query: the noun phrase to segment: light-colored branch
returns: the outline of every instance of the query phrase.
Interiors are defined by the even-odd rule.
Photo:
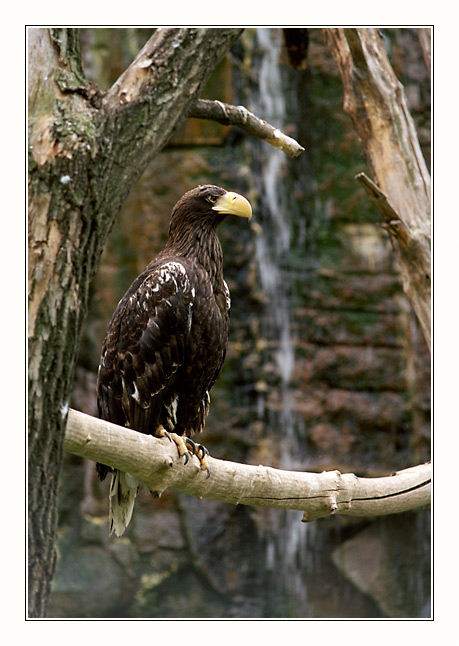
[[[399,245],[407,251],[406,256],[410,254],[412,265],[417,260],[417,248],[409,231],[398,213],[390,203],[385,193],[364,173],[360,172],[354,178],[363,186],[370,198],[377,206],[382,216],[384,221],[381,226],[396,239]],[[414,245],[411,249],[410,250],[410,245]]]
[[[159,495],[168,487],[200,498],[207,498],[235,504],[300,510],[304,512],[303,522],[335,514],[359,516],[392,514],[430,505],[431,477],[430,463],[403,470],[387,477],[375,478],[361,478],[351,474],[342,474],[338,471],[315,473],[287,471],[264,466],[247,465],[208,457],[211,476],[200,470],[197,458],[192,457],[186,466],[178,455],[175,445],[167,440],[145,435],[98,419],[77,411],[69,410],[64,447],[70,453],[104,463],[138,476],[154,495]]]
[[[295,140],[260,118],[249,111],[243,106],[237,106],[217,101],[198,99],[191,107],[187,115],[188,117],[212,120],[225,125],[236,125],[250,134],[265,141],[275,148],[279,149],[289,156],[294,158],[299,156],[305,149]]]

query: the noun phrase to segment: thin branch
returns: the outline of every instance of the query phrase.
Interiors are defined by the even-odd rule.
[[[360,172],[354,178],[361,184],[378,207],[385,221],[389,222],[392,220],[399,220],[400,216],[389,202],[385,193],[378,187],[376,183],[367,176],[364,172]]]
[[[367,176],[364,172],[360,172],[354,177],[364,188],[373,202],[376,204],[383,218],[384,222],[381,226],[397,239],[400,244],[406,247],[409,243],[410,239],[409,233],[405,225],[400,216],[390,203],[385,193],[378,187],[376,183]]]
[[[188,118],[196,118],[212,120],[224,125],[236,125],[250,134],[265,141],[275,148],[281,150],[289,156],[294,158],[299,156],[305,149],[296,141],[265,121],[261,119],[249,111],[243,106],[236,106],[218,101],[214,101],[199,99],[192,105],[187,114]]]
[[[304,512],[303,522],[335,514],[359,516],[392,514],[430,505],[431,464],[415,466],[383,478],[360,478],[352,474],[342,474],[338,471],[315,473],[287,471],[264,466],[247,465],[208,457],[211,476],[200,470],[197,458],[192,457],[186,466],[178,455],[175,445],[166,439],[160,439],[133,431],[73,410],[69,410],[64,447],[70,453],[104,463],[133,474],[140,478],[154,495],[160,495],[167,487],[201,498],[207,498],[235,504],[300,510]]]

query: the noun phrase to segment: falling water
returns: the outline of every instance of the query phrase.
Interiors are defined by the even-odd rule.
[[[270,419],[270,424],[274,423],[279,437],[280,467],[287,469],[298,468],[298,439],[295,433],[295,417],[291,384],[295,361],[294,349],[291,336],[291,305],[292,281],[289,269],[289,259],[292,240],[292,219],[285,197],[291,189],[288,185],[287,161],[284,153],[260,142],[253,141],[254,159],[258,169],[256,177],[259,200],[258,209],[262,232],[256,237],[256,255],[261,285],[268,304],[265,317],[263,333],[275,349],[272,359],[275,365],[279,380],[281,408],[276,419]],[[306,613],[307,593],[304,569],[307,553],[308,527],[301,523],[301,513],[292,511],[268,510],[271,531],[262,532],[266,545],[266,568],[272,572],[278,590],[287,590],[289,598],[295,598],[295,605]],[[256,34],[259,59],[258,84],[252,90],[250,101],[252,110],[277,128],[284,130],[287,111],[280,61],[281,41],[281,29],[257,29]]]
[[[289,387],[294,366],[294,354],[290,330],[290,281],[287,265],[291,239],[291,222],[283,193],[284,187],[282,179],[286,174],[286,159],[283,153],[265,144],[260,145],[256,141],[256,155],[259,166],[258,187],[263,233],[256,238],[256,254],[262,288],[269,304],[267,311],[264,333],[276,345],[275,360],[276,368],[280,378],[282,408],[279,421],[283,433],[288,439],[281,446],[286,449],[281,457],[285,468],[290,461],[288,448],[293,440],[293,422],[292,399]],[[278,30],[257,29],[258,46],[261,54],[258,86],[251,94],[251,104],[254,112],[280,129],[283,129],[286,111],[279,60],[281,44]]]

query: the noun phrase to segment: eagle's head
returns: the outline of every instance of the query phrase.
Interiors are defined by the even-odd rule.
[[[250,204],[246,198],[234,192],[229,192],[222,188],[214,185],[204,185],[195,188],[185,193],[175,206],[172,212],[169,233],[171,237],[183,232],[198,229],[215,228],[227,215],[235,215],[251,219],[252,209]]]

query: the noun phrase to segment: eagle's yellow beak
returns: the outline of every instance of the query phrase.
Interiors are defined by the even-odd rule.
[[[223,195],[219,196],[212,209],[222,214],[232,214],[250,219],[252,215],[252,209],[248,200],[242,196],[234,192],[228,192]]]

